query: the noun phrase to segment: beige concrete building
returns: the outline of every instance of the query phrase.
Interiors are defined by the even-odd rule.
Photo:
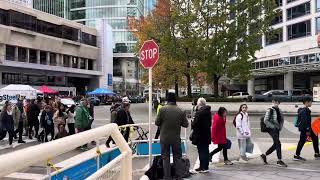
[[[39,11],[14,4],[4,1],[0,1],[0,85],[15,84],[28,84],[34,86],[45,85],[60,87],[60,90],[67,90],[76,88],[78,93],[82,93],[88,90],[104,86],[105,79],[104,75],[101,55],[97,44],[97,30],[66,19],[55,16]]]

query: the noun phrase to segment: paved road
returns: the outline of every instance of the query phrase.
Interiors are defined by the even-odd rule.
[[[286,116],[285,121],[284,129],[281,133],[281,139],[284,152],[284,160],[290,165],[288,169],[283,169],[272,166],[262,166],[260,159],[257,159],[250,161],[249,165],[239,164],[229,167],[218,164],[211,165],[211,171],[209,174],[201,175],[195,175],[190,179],[246,179],[266,179],[271,178],[288,179],[310,179],[314,176],[320,177],[319,169],[320,169],[319,163],[311,159],[313,154],[311,146],[307,146],[304,154],[310,161],[304,164],[295,162],[292,161],[292,155],[299,137],[297,130],[293,125],[293,116]],[[264,152],[272,143],[271,138],[266,134],[260,132],[259,123],[260,116],[255,115],[250,117],[251,125],[253,133],[253,140],[256,145],[256,151],[260,151]],[[132,104],[131,108],[131,112],[133,119],[136,123],[144,123],[148,122],[148,104]],[[95,120],[93,124],[93,127],[104,125],[110,122],[110,114],[109,110],[110,106],[99,106],[95,108]],[[228,121],[227,132],[228,136],[233,142],[232,148],[229,152],[229,156],[231,160],[236,160],[238,156],[238,149],[235,136],[235,129],[232,124],[234,114],[230,114],[228,117]],[[18,145],[15,141],[15,149],[10,149],[6,148],[7,140],[5,140],[0,142],[0,155],[4,154],[38,144],[36,141],[28,141],[28,143],[23,145]],[[136,171],[145,167],[147,162],[147,158],[135,158],[134,161],[135,179],[139,179],[142,174]],[[188,143],[188,158],[190,159],[192,168],[197,166],[197,159],[198,157],[196,148],[192,145]],[[35,165],[20,172],[45,174],[44,162]],[[81,151],[75,150],[73,151],[62,155],[54,159],[54,163],[58,163],[81,153]],[[272,155],[271,162],[275,165],[275,155]],[[156,130],[156,126],[152,126],[152,134],[154,134]],[[220,161],[223,159],[218,155],[215,161]],[[153,113],[153,119],[155,119],[155,113]],[[309,169],[311,171],[304,172]]]

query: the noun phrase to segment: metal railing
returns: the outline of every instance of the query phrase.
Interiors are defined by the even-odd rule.
[[[29,167],[34,164],[40,162],[47,162],[47,171],[48,175],[43,179],[51,179],[51,177],[54,173],[50,173],[51,166],[48,162],[53,158],[60,155],[73,150],[80,146],[92,141],[100,142],[98,141],[103,137],[107,138],[107,137],[111,136],[115,142],[121,153],[121,154],[106,165],[100,169],[100,161],[99,156],[100,152],[99,148],[100,144],[97,144],[97,159],[96,157],[97,165],[97,172],[92,175],[92,177],[102,177],[99,179],[104,179],[103,177],[113,176],[117,179],[124,180],[132,180],[132,152],[119,130],[117,124],[110,124],[80,133],[56,140],[46,143],[30,147],[0,156],[0,178],[10,174]]]

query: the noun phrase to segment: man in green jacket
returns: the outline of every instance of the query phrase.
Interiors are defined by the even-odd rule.
[[[80,105],[76,110],[75,115],[75,128],[77,129],[77,133],[83,132],[83,131],[87,130],[91,123],[90,121],[92,120],[91,116],[90,115],[87,107],[88,103],[87,99],[82,99]]]

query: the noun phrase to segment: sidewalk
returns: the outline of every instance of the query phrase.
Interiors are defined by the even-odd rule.
[[[207,105],[211,106],[211,110],[213,111],[217,111],[219,107],[225,107],[230,113],[234,113],[238,112],[240,105],[244,103],[238,102],[220,102],[216,103],[208,102]],[[248,105],[248,110],[250,114],[261,114],[265,113],[268,108],[272,106],[272,103],[268,102],[256,103],[258,102],[249,102],[245,103]],[[297,112],[298,108],[303,107],[303,105],[300,101],[300,103],[296,102],[298,103],[281,103],[280,106],[281,109],[285,115],[295,115]],[[178,102],[177,105],[188,112],[190,112],[192,108],[192,106],[191,102]],[[316,102],[314,102],[311,108],[310,108],[313,114],[316,115],[320,115],[320,103]]]
[[[315,160],[311,160],[304,163],[300,162],[288,162],[288,168],[284,168],[278,167],[274,165],[261,165],[261,162],[257,162],[246,164],[235,164],[231,166],[216,167],[207,174],[199,174],[187,179],[198,180],[207,180],[211,179],[220,180],[237,180],[241,179],[246,180],[265,180],[269,179],[280,180],[291,180],[295,179],[304,180],[320,180],[320,162]]]

